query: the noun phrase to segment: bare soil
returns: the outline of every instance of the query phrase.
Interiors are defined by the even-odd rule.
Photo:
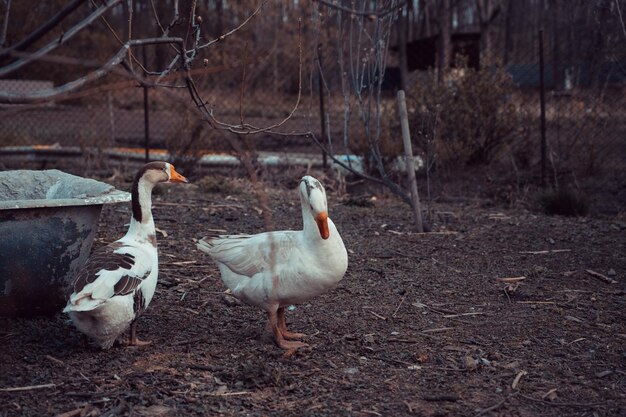
[[[350,264],[346,276],[336,290],[287,312],[291,330],[308,333],[311,347],[287,354],[274,345],[266,327],[266,315],[225,295],[216,266],[195,248],[195,240],[217,228],[232,233],[257,233],[266,228],[252,185],[212,192],[192,186],[170,186],[153,195],[162,270],[156,296],[138,325],[138,337],[154,342],[145,348],[117,345],[106,352],[81,345],[79,336],[61,313],[52,318],[24,319],[0,318],[0,416],[207,416],[390,416],[503,415],[530,416],[626,416],[626,224],[609,219],[550,217],[521,209],[503,209],[478,199],[434,204],[433,234],[413,234],[408,208],[396,199],[329,196],[330,215],[339,228],[349,252]],[[267,189],[275,229],[301,227],[298,193],[285,185]],[[115,240],[124,233],[131,207],[119,205],[104,208],[95,247]],[[518,282],[500,282],[501,278],[526,277]],[[617,283],[607,283],[596,272]]]

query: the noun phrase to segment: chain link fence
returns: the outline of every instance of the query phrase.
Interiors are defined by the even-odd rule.
[[[437,33],[421,36],[416,28],[410,29],[406,49],[409,74],[407,88],[415,150],[429,154],[439,163],[488,164],[497,162],[508,164],[520,176],[530,173],[554,186],[577,182],[583,177],[599,177],[599,184],[614,190],[624,183],[626,144],[626,34],[620,32],[619,20],[609,13],[593,19],[539,18],[533,26],[511,20],[511,13],[498,13],[487,23],[464,24],[454,13],[449,49],[451,68],[443,74],[437,71],[441,39]],[[109,160],[141,160],[145,155],[174,158],[192,154],[191,163],[197,163],[202,153],[231,153],[226,131],[211,129],[193,109],[186,89],[145,88],[114,75],[71,97],[36,105],[1,105],[0,110],[0,156],[6,168],[21,164],[43,168],[70,157],[75,170],[84,172],[108,169]],[[345,110],[343,100],[326,93],[325,113],[321,117],[317,42],[323,57],[334,47],[332,33],[320,38],[305,39],[301,82],[297,50],[293,43],[261,45],[254,55],[247,44],[229,45],[229,52],[240,59],[238,65],[198,69],[198,79],[205,99],[215,111],[214,117],[225,122],[270,126],[283,120],[296,104],[300,81],[302,85],[300,106],[288,122],[277,129],[281,136],[267,132],[242,139],[250,151],[289,152],[309,154],[315,163],[320,162],[320,150],[301,132],[312,131],[321,137],[341,137],[345,128],[342,116]],[[398,40],[391,43],[389,62],[382,85],[385,106],[395,108],[394,95],[400,80]],[[49,87],[58,79],[30,79],[27,73],[16,72],[11,79],[0,79],[0,91],[27,92]],[[321,63],[328,90],[338,86],[329,74],[338,69],[331,60]],[[352,130],[351,142],[358,143],[358,130]],[[159,57],[148,54],[147,66]],[[329,127],[329,133],[321,134],[323,124]],[[306,13],[302,11],[295,6],[289,13]],[[396,118],[392,111],[385,117]]]

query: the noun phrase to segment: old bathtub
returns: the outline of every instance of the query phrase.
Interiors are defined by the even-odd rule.
[[[37,171],[19,170],[0,172],[0,316],[25,316],[48,315],[60,312],[65,303],[73,278],[88,258],[97,228],[99,216],[104,204],[130,201],[130,194],[116,189],[112,186],[98,181],[72,175],[56,170]]]

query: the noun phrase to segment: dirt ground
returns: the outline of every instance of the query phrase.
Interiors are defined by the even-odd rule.
[[[434,204],[433,234],[411,233],[411,216],[406,206],[395,198],[343,197],[329,191],[329,210],[349,251],[349,269],[336,290],[287,312],[291,330],[308,333],[311,347],[287,356],[271,342],[264,313],[226,296],[215,265],[195,248],[195,240],[217,228],[232,233],[257,233],[265,227],[252,186],[242,181],[207,190],[194,186],[168,186],[154,194],[154,216],[159,232],[160,278],[155,298],[138,324],[138,336],[154,343],[146,347],[115,346],[107,351],[81,346],[79,336],[62,315],[35,319],[0,319],[0,416],[210,416],[448,416],[496,415],[501,416],[626,416],[626,224],[615,219],[551,217],[520,209],[502,209],[481,200],[465,199]],[[268,189],[275,229],[298,228],[302,222],[295,181]],[[130,214],[130,204],[104,207],[95,247],[123,236]],[[520,281],[503,282],[498,279],[526,277]]]

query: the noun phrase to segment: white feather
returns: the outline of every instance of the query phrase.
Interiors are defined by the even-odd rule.
[[[324,190],[313,189],[310,196],[301,185],[302,210],[304,229],[299,231],[280,231],[249,235],[227,235],[216,237],[207,237],[200,240],[197,246],[199,250],[209,254],[218,264],[223,282],[235,296],[247,303],[269,311],[276,308],[303,302],[319,295],[335,287],[345,274],[348,262],[347,251],[334,223],[328,218],[329,237],[325,240],[321,238],[314,217],[315,213],[328,210]]]

